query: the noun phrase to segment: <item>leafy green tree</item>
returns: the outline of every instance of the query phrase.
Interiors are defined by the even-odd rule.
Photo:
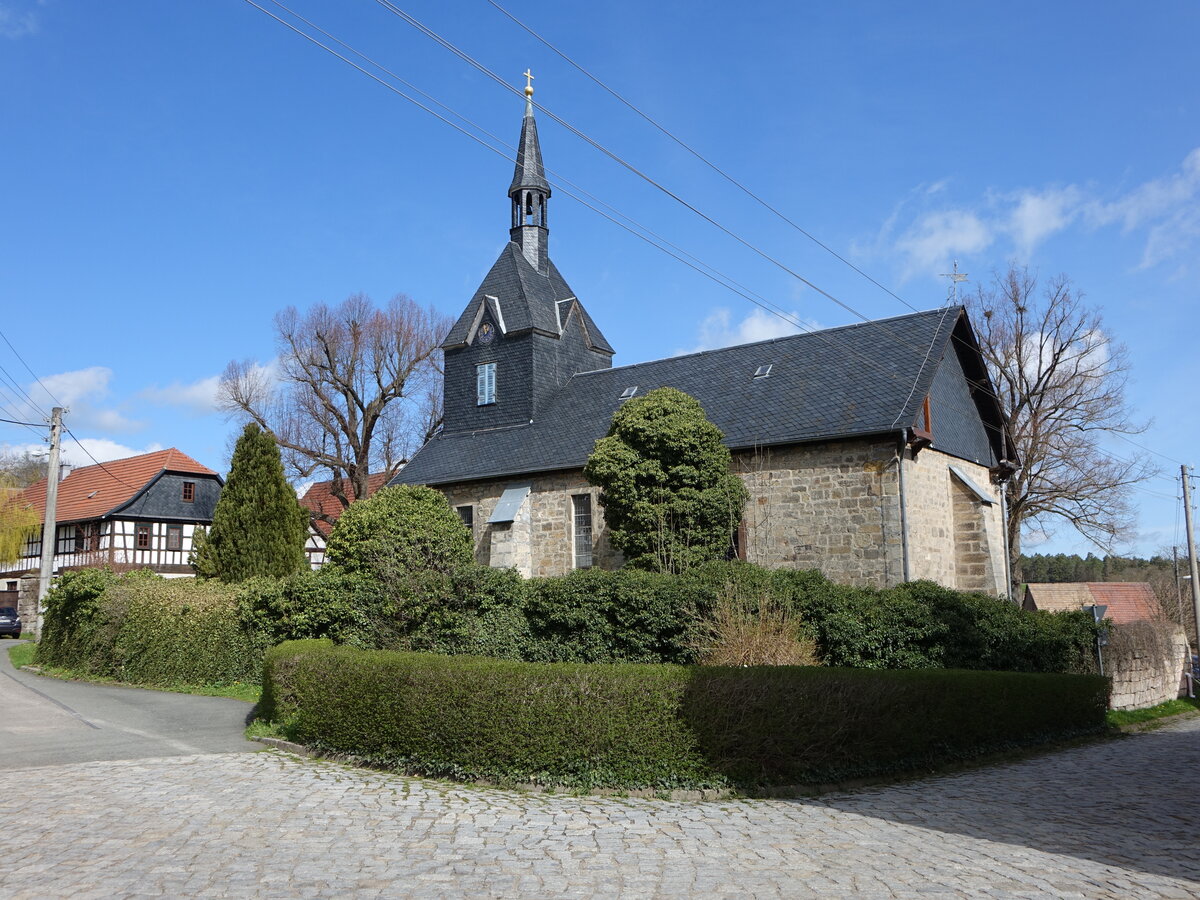
[[[708,420],[699,401],[673,388],[660,388],[626,402],[614,416],[606,437],[599,440],[583,471],[588,480],[602,489],[600,498],[612,542],[623,552],[629,566],[678,574],[702,563],[727,557],[749,492],[731,469],[731,456],[720,430]]]
[[[246,426],[235,447],[230,472],[215,509],[211,531],[197,542],[192,565],[198,575],[231,583],[240,582],[254,576],[286,577],[302,569],[306,564],[304,549],[309,519],[284,475],[278,447],[272,435],[252,422]]]

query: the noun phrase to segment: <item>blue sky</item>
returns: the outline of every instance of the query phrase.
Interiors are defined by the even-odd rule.
[[[48,389],[71,408],[67,424],[100,460],[172,445],[223,471],[234,426],[212,409],[215,378],[231,359],[271,360],[273,313],[364,292],[382,302],[398,292],[457,315],[507,239],[510,164],[239,0],[85,2],[81,0],[0,0],[4,197],[0,219],[0,327]],[[808,231],[919,309],[941,305],[952,260],[977,283],[1015,259],[1047,277],[1067,273],[1130,351],[1130,405],[1155,424],[1137,441],[1159,452],[1164,475],[1138,490],[1138,537],[1128,549],[1146,554],[1179,540],[1178,463],[1195,461],[1197,356],[1192,347],[1200,284],[1200,76],[1194,59],[1200,9],[1194,2],[929,3],[618,2],[579,4],[500,0],[511,12]],[[537,101],[765,252],[869,318],[903,314],[907,308],[755,203],[616,101],[483,0],[396,4],[518,87],[531,66]],[[613,225],[559,191],[551,201],[551,253],[618,353],[617,365],[784,332],[789,326]],[[714,228],[541,114],[538,127],[552,182],[569,180],[807,322],[832,327],[854,316]],[[522,102],[372,0],[295,0],[293,9],[512,145],[517,140]],[[47,410],[52,403],[21,363],[0,345],[2,367]],[[40,421],[0,375],[0,416]],[[1064,528],[1037,549],[1085,553],[1093,547]],[[16,449],[39,441],[30,429],[0,424],[0,444]],[[1109,450],[1125,457],[1139,448],[1115,440]],[[90,462],[70,441],[68,460]]]

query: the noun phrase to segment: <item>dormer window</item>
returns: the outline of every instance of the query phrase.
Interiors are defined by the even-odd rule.
[[[195,498],[195,482],[186,481],[182,483],[182,501],[188,503],[194,502]]]
[[[477,405],[482,406],[496,403],[496,362],[477,365]]]

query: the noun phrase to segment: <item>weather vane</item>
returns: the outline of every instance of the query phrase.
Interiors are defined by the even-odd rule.
[[[938,277],[945,277],[951,280],[947,301],[956,304],[958,303],[958,285],[962,282],[968,281],[968,273],[960,273],[958,270],[958,262],[956,258],[953,263],[953,273],[941,273]]]

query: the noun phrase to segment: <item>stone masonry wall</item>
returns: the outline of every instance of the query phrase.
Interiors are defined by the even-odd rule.
[[[1188,644],[1183,631],[1179,626],[1162,623],[1139,622],[1123,626],[1114,626],[1105,657],[1106,674],[1112,678],[1111,708],[1115,710],[1140,709],[1154,706],[1180,696],[1181,679],[1188,657]]]
[[[22,623],[22,637],[36,640],[40,638],[38,631],[38,607],[37,594],[39,582],[38,575],[22,576],[19,581],[18,608],[18,614]]]
[[[928,448],[919,452],[914,460],[908,453],[904,461],[906,513],[908,525],[910,576],[912,580],[929,579],[950,588],[983,591],[994,594],[1005,593],[1005,576],[1002,514],[999,487],[991,482],[989,470],[985,467]],[[948,469],[952,463],[994,499],[990,505],[982,503]]]
[[[816,443],[735,453],[734,470],[742,477],[751,495],[745,510],[745,559],[771,568],[818,569],[835,582],[885,588],[903,581],[902,550],[894,442],[865,440]]]
[[[592,498],[593,524],[593,565],[610,570],[620,567],[623,558],[609,543],[598,495],[600,491],[586,482],[580,469],[562,472],[536,475],[523,481],[519,478],[462,483],[439,487],[454,507],[469,505],[473,506],[475,550],[477,562],[495,567],[513,567],[526,577],[564,574],[574,569],[573,515],[572,495],[587,494]],[[529,482],[533,487],[512,524],[488,525],[487,521],[506,487]]]
[[[882,588],[902,583],[904,575],[897,459],[893,440],[866,439],[787,446],[734,453],[734,469],[751,492],[744,514],[744,550],[747,561],[774,568],[818,569],[835,582]],[[580,469],[511,479],[462,483],[440,487],[453,507],[472,505],[477,561],[497,567],[514,567],[525,576],[561,575],[574,568],[572,495],[586,493],[592,497],[594,566],[617,569],[623,558],[609,542],[597,490],[586,482]],[[998,592],[1005,581],[998,492],[994,505],[985,505],[951,476],[948,467],[952,461],[984,489],[995,492],[986,468],[928,449],[905,461],[911,578],[928,578],[949,587]],[[531,492],[512,523],[486,524],[506,486],[531,482]]]

